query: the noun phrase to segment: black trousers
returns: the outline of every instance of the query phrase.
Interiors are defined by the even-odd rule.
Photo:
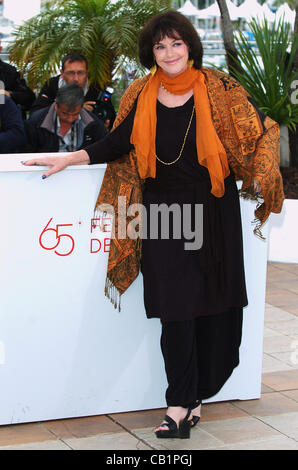
[[[168,385],[166,392],[166,398],[167,406],[195,407],[196,401],[209,398],[218,393],[232,373],[234,368],[239,364],[239,350],[242,334],[243,308],[232,308],[226,312],[216,315],[201,316],[189,321],[182,321],[162,322],[161,348],[164,359]]]

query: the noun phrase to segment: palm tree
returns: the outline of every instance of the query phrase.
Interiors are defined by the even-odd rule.
[[[298,76],[293,69],[293,63],[294,57],[298,48],[298,36],[292,39],[290,25],[285,23],[281,20],[277,21],[270,25],[267,20],[258,21],[254,19],[250,23],[250,28],[254,35],[259,55],[250,46],[249,40],[240,31],[237,40],[237,44],[239,48],[238,55],[243,65],[242,73],[236,72],[236,78],[251,96],[258,107],[281,126],[285,125],[291,130],[296,130],[298,123],[298,107],[291,100],[291,86]],[[291,47],[291,53],[288,52]]]
[[[35,87],[42,83],[56,73],[63,55],[71,51],[78,51],[87,57],[89,63],[90,81],[97,82],[103,89],[111,80],[112,72],[121,58],[137,59],[137,38],[139,30],[150,17],[159,12],[170,8],[171,1],[167,0],[120,0],[116,3],[111,0],[55,0],[48,3],[43,12],[27,21],[14,32],[15,39],[10,48],[10,60],[18,66],[22,73],[26,73],[29,85]]]
[[[223,38],[224,45],[226,53],[226,60],[228,68],[230,75],[234,76],[234,71],[236,70],[241,71],[241,67],[238,58],[237,50],[235,45],[233,31],[233,25],[231,20],[226,2],[226,0],[217,0],[221,15],[221,23]]]

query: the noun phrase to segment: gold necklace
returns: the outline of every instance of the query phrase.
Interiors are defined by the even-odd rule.
[[[177,162],[180,158],[183,152],[185,144],[189,131],[192,121],[195,109],[195,106],[193,106],[192,112],[184,138],[182,146],[180,152],[178,156],[174,161],[170,162],[165,162],[160,159],[157,155],[155,155],[157,160],[161,163],[165,165],[171,165]]]
[[[173,95],[173,93],[172,93],[168,90],[166,89],[162,82],[160,82],[160,84],[163,90],[167,92],[169,94]]]

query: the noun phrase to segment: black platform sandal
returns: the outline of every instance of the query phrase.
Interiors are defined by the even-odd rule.
[[[192,416],[192,418],[190,420],[191,428],[193,428],[197,425],[200,420],[200,417],[198,416]],[[195,405],[192,409],[194,409],[201,405],[201,400],[198,400]]]
[[[170,417],[166,414],[164,419],[166,423],[161,424],[160,427],[168,427],[168,429],[160,430],[156,431],[155,433],[158,438],[175,438],[186,439],[190,437],[191,422],[189,418],[191,411],[190,407],[185,418],[179,422],[179,428],[175,421]]]

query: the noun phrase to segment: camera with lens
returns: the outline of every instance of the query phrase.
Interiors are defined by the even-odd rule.
[[[115,113],[114,110],[111,100],[112,95],[114,91],[113,88],[107,87],[104,91],[100,91],[96,100],[96,103],[94,107],[93,113],[100,119],[104,122],[108,121],[106,120],[112,121],[114,118]]]

